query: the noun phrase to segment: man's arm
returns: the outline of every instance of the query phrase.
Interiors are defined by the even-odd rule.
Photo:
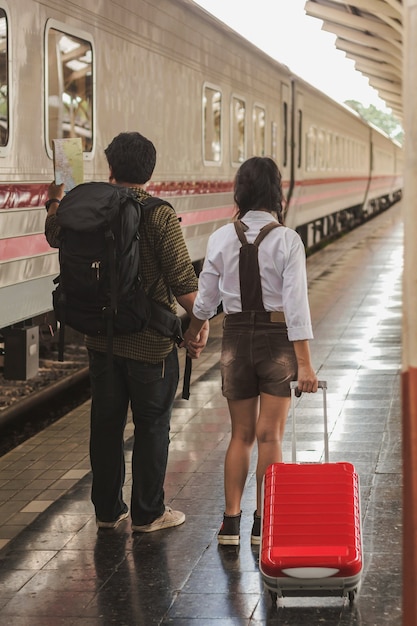
[[[45,236],[50,246],[55,248],[59,247],[59,240],[60,228],[56,222],[56,214],[60,201],[64,196],[64,184],[57,185],[53,181],[48,188],[48,199],[46,203],[47,215],[45,226]]]
[[[206,346],[209,334],[209,320],[205,321],[202,321],[198,332],[193,337],[188,336],[187,340],[181,345],[186,347],[188,352],[192,358],[198,358],[205,346]],[[197,292],[192,292],[181,296],[177,296],[177,300],[181,307],[184,308],[191,319],[194,317],[192,311],[194,302]],[[186,331],[185,336],[187,336],[188,331]]]

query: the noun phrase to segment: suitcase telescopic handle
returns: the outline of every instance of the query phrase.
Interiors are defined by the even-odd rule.
[[[297,447],[296,426],[295,405],[296,391],[298,387],[298,381],[294,381],[290,383],[291,393],[291,405],[292,427],[292,463],[297,463]],[[329,450],[328,431],[327,408],[327,381],[318,381],[318,387],[322,389],[323,395],[323,407],[324,429],[324,459],[327,464],[329,461]]]

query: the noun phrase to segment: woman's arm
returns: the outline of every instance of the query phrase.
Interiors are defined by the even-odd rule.
[[[298,371],[298,387],[299,391],[308,393],[317,391],[318,387],[318,382],[316,374],[312,366],[310,353],[309,342],[308,340],[298,340],[293,342],[295,352],[297,361]]]

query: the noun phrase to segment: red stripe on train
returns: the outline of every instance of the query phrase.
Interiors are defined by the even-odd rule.
[[[52,251],[52,250],[47,242],[44,234],[36,234],[0,240],[0,262],[21,259],[31,257],[38,255],[45,254]]]
[[[36,207],[43,206],[47,198],[47,184],[41,183],[23,183],[19,184],[0,184],[0,209]]]
[[[48,183],[22,183],[16,184],[12,183],[10,184],[0,184],[0,209],[26,208],[31,207],[39,207],[44,205],[47,198]],[[227,181],[181,181],[177,182],[172,182],[150,183],[146,188],[149,193],[165,197],[191,195],[220,193],[231,192],[233,186],[233,182]]]
[[[152,182],[146,187],[150,194],[166,197],[177,197],[187,195],[230,193],[233,189],[233,181],[200,181]],[[0,184],[0,209],[26,208],[43,206],[47,198],[47,183],[11,183],[9,184]],[[325,178],[321,177],[309,180],[296,181],[296,187],[324,185],[351,185],[355,183],[364,185],[367,181],[367,177],[345,177]],[[373,179],[381,184],[385,181],[399,182],[397,175],[387,175]],[[283,181],[284,190],[288,185],[288,181]]]

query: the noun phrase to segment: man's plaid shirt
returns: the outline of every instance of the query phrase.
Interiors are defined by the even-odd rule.
[[[143,210],[140,228],[140,249],[141,273],[145,290],[149,290],[152,284],[154,299],[176,313],[177,305],[174,296],[179,296],[198,291],[198,281],[188,253],[178,218],[172,208],[161,201],[161,205],[149,211]],[[172,351],[174,343],[171,339],[164,337],[151,328],[139,333],[114,337],[113,353],[118,356],[151,363],[159,363]],[[51,215],[46,218],[45,235],[51,247],[59,247],[60,228],[56,222],[56,215]],[[104,353],[107,349],[106,337],[96,337],[86,336],[86,347]],[[140,188],[132,188],[138,199],[146,199],[150,195]]]

